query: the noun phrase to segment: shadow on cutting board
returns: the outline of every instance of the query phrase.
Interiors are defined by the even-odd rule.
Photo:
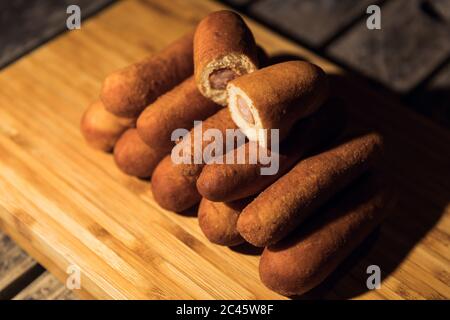
[[[364,84],[355,84],[355,78],[339,75],[330,75],[332,94],[344,99],[350,114],[349,124],[353,127],[371,127],[383,135],[385,142],[385,170],[395,185],[397,202],[390,215],[382,225],[371,247],[366,243],[366,249],[359,251],[360,261],[364,259],[366,265],[344,265],[344,270],[352,270],[335,282],[334,290],[340,298],[348,298],[355,297],[367,291],[366,281],[369,275],[365,272],[369,262],[380,267],[383,280],[393,273],[415,247],[436,225],[450,202],[450,193],[448,163],[450,155],[447,148],[439,146],[438,136],[428,135],[429,127],[418,121],[407,121],[416,119],[408,116],[409,110],[401,110],[400,106],[392,106],[392,111],[385,105],[383,109],[378,105],[379,101],[368,96],[359,86]],[[399,298],[410,299],[418,298],[433,299],[441,299],[446,298],[433,289],[431,285],[418,277],[412,272],[403,276],[404,281],[390,291],[395,290]],[[436,272],[423,268],[421,272],[429,273],[433,272],[433,277],[439,277],[440,282],[447,283],[445,272]],[[349,260],[356,259],[354,254]],[[426,286],[430,290],[422,290]],[[427,240],[428,243],[437,240]],[[436,251],[437,255],[443,252]],[[355,252],[357,258],[359,252]],[[433,148],[434,143],[437,147]]]
[[[374,264],[380,267],[382,281],[394,272],[404,261],[413,248],[432,230],[441,217],[450,201],[450,190],[448,172],[448,163],[445,156],[440,154],[434,155],[427,147],[427,141],[421,137],[420,130],[406,120],[400,119],[403,111],[395,109],[395,114],[387,114],[388,108],[380,109],[376,100],[366,96],[364,91],[360,89],[358,79],[341,75],[330,75],[331,95],[343,99],[349,114],[350,131],[364,131],[375,130],[383,135],[385,142],[385,170],[393,181],[396,191],[396,203],[389,216],[382,225],[378,228],[318,287],[303,296],[291,298],[298,299],[316,299],[327,297],[327,293],[332,291],[332,296],[340,299],[354,298],[368,291],[366,280],[371,275],[366,273],[367,266]],[[410,280],[392,289],[399,298],[412,299],[416,298],[437,299],[446,299],[431,287],[428,293],[421,290],[426,283],[420,284],[420,288],[414,288],[415,283],[424,282],[411,274],[406,276]],[[293,60],[306,60],[292,54],[280,54],[269,59],[270,64]],[[243,254],[259,255],[259,248],[254,249],[249,245],[242,245],[232,249]],[[432,187],[434,180],[439,188],[438,194]],[[440,279],[444,284],[446,275],[442,272]]]

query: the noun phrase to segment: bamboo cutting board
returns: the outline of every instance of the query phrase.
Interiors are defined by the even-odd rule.
[[[67,266],[76,265],[81,269],[81,296],[96,298],[170,299],[174,298],[277,299],[282,297],[265,288],[258,279],[258,253],[248,248],[229,249],[210,244],[202,234],[194,217],[178,215],[161,209],[153,201],[148,182],[125,176],[115,167],[111,156],[91,149],[84,143],[78,128],[81,115],[86,106],[97,97],[102,80],[111,71],[140,59],[166,45],[193,27],[206,13],[223,7],[210,1],[171,1],[144,0],[120,2],[82,24],[81,30],[67,32],[0,72],[0,226],[40,262],[65,283]],[[449,280],[449,264],[450,134],[385,98],[375,94],[362,83],[347,76],[341,69],[250,21],[258,42],[271,54],[300,56],[320,65],[331,75],[333,92],[345,99],[349,107],[350,124],[375,127],[385,135],[387,142],[386,158],[390,165],[392,178],[399,188],[398,206],[372,241],[327,281],[312,297],[376,299],[436,299],[450,298]],[[382,271],[383,282],[380,290],[369,291],[365,286],[367,265],[378,264]]]

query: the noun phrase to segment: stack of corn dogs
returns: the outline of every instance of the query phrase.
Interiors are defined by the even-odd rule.
[[[340,101],[329,97],[327,76],[320,67],[304,61],[291,61],[270,65],[263,49],[256,45],[252,32],[238,14],[225,10],[211,13],[200,21],[195,31],[187,34],[158,53],[113,73],[105,79],[99,99],[86,110],[81,121],[81,131],[87,142],[95,148],[113,153],[116,164],[126,174],[142,178],[150,178],[154,199],[164,209],[181,212],[198,205],[199,227],[210,241],[219,245],[234,246],[246,242],[258,247],[265,247],[260,260],[260,276],[263,283],[272,290],[287,296],[303,294],[321,283],[383,219],[387,213],[388,195],[374,169],[382,152],[382,138],[376,133],[367,133],[350,138],[342,135],[345,124],[345,111]],[[261,175],[262,163],[227,163],[225,153],[221,163],[174,163],[170,155],[180,142],[171,140],[175,129],[191,130],[182,140],[193,139],[194,121],[202,120],[203,130],[215,129],[224,134],[227,129],[236,129],[245,134],[247,140],[232,152],[242,151],[247,160],[251,145],[271,150],[271,139],[254,129],[279,130],[279,168],[275,175]],[[210,142],[203,142],[200,149],[205,150]]]

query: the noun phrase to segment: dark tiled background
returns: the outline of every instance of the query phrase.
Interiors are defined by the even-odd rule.
[[[380,90],[389,92],[400,98],[410,108],[428,117],[441,126],[450,128],[450,0],[263,0],[223,0],[227,3],[275,30],[363,77],[368,79],[371,84]],[[369,4],[378,4],[381,8],[381,30],[369,30],[366,26],[366,9]]]
[[[450,0],[252,0],[221,0],[226,4],[308,48],[366,79],[380,91],[389,93],[402,100],[406,106],[422,114],[441,126],[450,128]],[[72,3],[81,6],[83,18],[93,15],[115,1],[113,0],[0,0],[0,69],[6,66],[66,30],[66,7]],[[74,297],[56,279],[38,265],[0,231],[0,299],[15,297],[19,299],[70,299]],[[382,30],[367,30],[366,25],[366,9],[369,4],[378,4],[381,8]]]
[[[108,4],[114,0],[19,0],[0,0],[0,69],[28,52],[56,36],[58,34],[66,30],[67,7],[72,4],[80,6],[83,19],[94,14],[103,8]]]

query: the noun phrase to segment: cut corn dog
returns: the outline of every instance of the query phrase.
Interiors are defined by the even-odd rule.
[[[299,162],[294,168],[270,186],[264,191],[242,211],[238,221],[238,230],[245,240],[256,246],[261,247],[276,243],[287,235],[315,210],[322,205],[333,195],[345,187],[370,167],[377,159],[380,153],[382,142],[381,137],[377,134],[372,133],[354,139],[335,148]]]
[[[253,35],[241,17],[237,14],[230,11],[224,10],[211,13],[203,19],[199,23],[195,32],[194,41],[194,55],[195,77],[200,92],[207,97],[219,104],[225,106],[227,102],[226,86],[229,81],[244,74],[255,71],[258,66],[256,45]]]
[[[101,93],[101,99],[104,104],[106,109],[116,115],[126,117],[138,117],[147,105],[154,101],[158,97],[172,88],[188,77],[193,73],[193,33],[189,33],[177,40],[161,51],[139,62],[119,70],[108,76],[104,81]]]
[[[259,129],[279,129],[280,139],[284,138],[297,121],[315,112],[327,98],[328,92],[328,83],[325,73],[318,66],[302,61],[290,61],[273,65],[235,79],[228,83],[227,90],[229,101],[228,105],[233,119],[237,125],[247,136],[252,141],[258,141],[260,145],[266,148],[270,146],[270,135]]]
[[[243,147],[245,154],[246,163],[242,164],[236,163],[232,164],[222,163],[207,164],[197,180],[197,189],[202,196],[213,201],[217,201],[226,202],[244,198],[258,193],[275,181],[290,169],[299,159],[312,150],[317,149],[329,142],[338,135],[344,126],[345,121],[344,108],[340,101],[336,99],[332,99],[314,115],[301,121],[292,131],[291,135],[284,141],[280,149],[279,166],[278,172],[274,175],[261,175],[262,163],[249,164],[250,142],[232,151],[236,155]]]
[[[144,110],[137,120],[137,129],[140,136],[145,143],[157,149],[170,151],[174,144],[171,140],[171,135],[174,130],[180,128],[191,129],[195,120],[203,120],[216,113],[221,107],[203,96],[198,90],[193,77],[190,77],[173,89],[161,96]]]
[[[204,166],[203,160],[201,163],[194,163],[194,149],[187,151],[192,160],[190,164],[177,164],[173,162],[170,155],[165,158],[158,165],[153,173],[151,182],[154,199],[159,205],[165,209],[177,212],[181,212],[193,206],[199,202],[201,198],[196,187],[196,181]],[[224,134],[226,129],[236,129],[235,125],[230,116],[227,108],[221,110],[214,115],[205,120],[202,124],[204,130],[213,129],[217,129]],[[191,145],[194,146],[194,129],[192,129],[188,138],[191,139]],[[204,141],[201,145],[202,152],[210,142]]]
[[[383,219],[390,211],[392,202],[388,192],[384,190],[369,177],[369,181],[363,178],[348,190],[344,191],[343,197],[332,202],[305,227],[300,228],[286,239],[272,246],[267,247],[262,254],[259,267],[260,278],[265,285],[272,290],[286,296],[301,295],[320,284],[370,233]]]
[[[158,163],[164,156],[166,154],[159,150],[152,148],[143,142],[140,138],[135,128],[131,128],[124,133],[117,142],[114,151],[114,159],[116,164],[120,170],[129,175],[143,178],[147,178],[151,176],[153,171]]]
[[[124,118],[118,117],[105,110],[105,109],[101,101],[96,101],[87,108],[82,117],[80,125],[81,132],[88,144],[97,149],[107,152],[111,151],[119,138],[125,130],[134,126],[136,121],[134,118]]]
[[[251,199],[245,199],[227,203],[223,202],[213,202],[203,198],[200,203],[198,213],[199,225],[205,236],[213,243],[225,246],[234,246],[243,243],[244,239],[239,234],[236,226],[239,215],[242,210],[248,203]]]

